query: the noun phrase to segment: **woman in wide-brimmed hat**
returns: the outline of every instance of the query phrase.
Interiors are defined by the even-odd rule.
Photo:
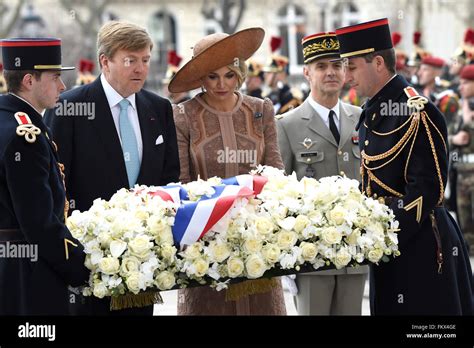
[[[249,28],[231,35],[220,33],[212,34],[202,39],[195,45],[193,58],[178,71],[169,84],[169,91],[175,93],[200,88],[202,92],[190,100],[174,106],[174,116],[176,125],[181,169],[179,179],[183,182],[195,181],[199,175],[204,180],[214,176],[225,178],[247,173],[258,164],[263,164],[283,168],[281,157],[278,148],[273,106],[269,99],[264,100],[244,95],[238,91],[246,77],[247,69],[245,62],[260,46],[265,35],[262,28]],[[203,287],[180,290],[178,298],[178,315],[239,315],[282,315],[286,314],[283,291],[278,277],[271,280],[252,280],[230,286],[228,290],[218,292],[208,287]]]

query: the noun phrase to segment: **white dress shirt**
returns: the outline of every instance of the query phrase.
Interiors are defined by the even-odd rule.
[[[101,74],[101,81],[113,118],[116,129],[120,142],[122,142],[120,132],[119,120],[120,112],[120,106],[119,104],[122,99],[124,99],[108,82],[103,74]],[[136,96],[137,95],[133,94],[126,98],[130,102],[130,106],[128,109],[128,116],[133,128],[136,137],[139,156],[140,162],[142,161],[143,151],[143,145],[140,127],[136,105]]]
[[[339,99],[336,105],[331,109],[329,109],[316,102],[312,97],[311,94],[308,98],[308,100],[310,104],[313,108],[319,115],[325,124],[328,128],[329,130],[329,113],[332,109],[335,113],[335,119],[334,121],[337,127],[339,132],[340,132],[340,118],[339,116],[340,110],[339,104],[340,105]]]

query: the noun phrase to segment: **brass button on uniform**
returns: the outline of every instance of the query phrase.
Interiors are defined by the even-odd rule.
[[[372,120],[374,120],[376,116],[376,114],[375,112],[372,116]]]
[[[345,172],[344,171],[340,171],[340,175],[343,176],[345,175]]]
[[[365,164],[369,165],[367,164],[369,164],[369,160],[367,158],[365,161]]]
[[[307,158],[307,162],[310,162],[311,160],[311,158]]]
[[[338,152],[339,157],[340,156],[342,155],[342,151],[340,149]]]
[[[366,139],[364,143],[366,147],[369,143],[368,139],[367,141]]]

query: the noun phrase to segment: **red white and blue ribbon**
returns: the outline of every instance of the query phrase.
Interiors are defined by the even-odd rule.
[[[181,201],[181,205],[178,209],[175,218],[175,223],[172,230],[175,243],[180,245],[181,250],[185,245],[189,245],[197,241],[205,235],[232,207],[238,198],[249,198],[254,196],[261,192],[267,180],[265,177],[248,175],[239,176],[223,180],[223,186],[214,186],[215,193],[211,197],[203,196],[198,202]],[[184,197],[183,192],[180,197]]]

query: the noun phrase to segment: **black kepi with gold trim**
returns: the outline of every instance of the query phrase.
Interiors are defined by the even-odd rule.
[[[325,32],[321,33],[310,35],[303,38],[302,40],[304,63],[305,64],[311,63],[313,61],[320,58],[340,58],[340,53],[339,51],[340,45],[335,32]]]
[[[340,44],[340,54],[341,58],[349,58],[363,55],[382,50],[393,48],[392,40],[387,18],[385,18],[376,20],[336,29],[336,34]]]
[[[39,70],[43,71],[50,70],[72,70],[76,67],[63,67],[61,64],[61,40],[57,38],[12,38],[10,39],[5,39],[0,41],[0,47],[2,47],[2,52],[4,68],[6,70]]]

